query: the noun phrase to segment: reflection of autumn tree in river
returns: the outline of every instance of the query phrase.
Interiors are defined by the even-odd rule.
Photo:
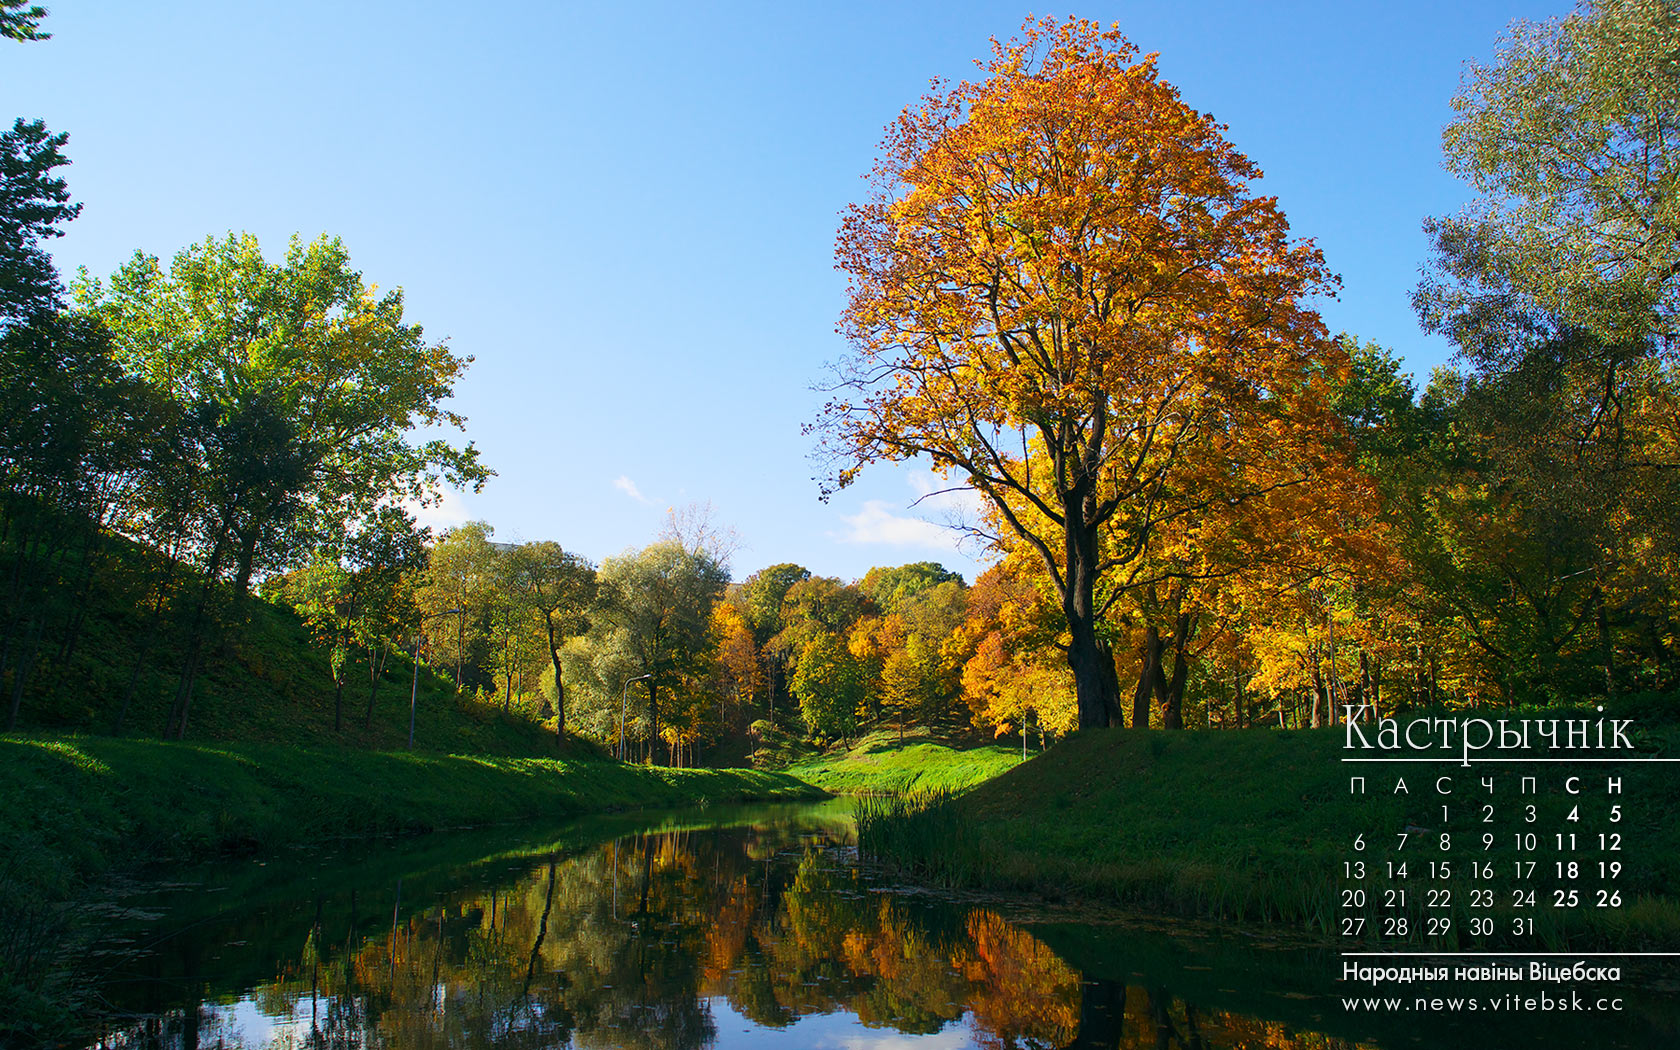
[[[1199,1011],[1166,995],[1082,978],[1035,937],[984,908],[939,908],[872,891],[853,868],[781,831],[662,832],[626,839],[574,855],[535,858],[520,876],[424,902],[412,888],[402,898],[312,901],[279,979],[259,989],[253,1000],[267,1014],[301,1021],[289,1044],[300,1047],[623,1047],[674,1050],[712,1046],[718,1035],[711,1004],[719,999],[759,1025],[783,1029],[804,1015],[849,1011],[867,1025],[914,1033],[934,1033],[967,1017],[975,1041],[987,1050],[1051,1050],[1055,1048],[1331,1048],[1335,1044],[1304,1042],[1263,1023]],[[164,1027],[182,1035],[196,1023],[182,1010]],[[193,986],[192,995],[215,1001],[215,991]]]

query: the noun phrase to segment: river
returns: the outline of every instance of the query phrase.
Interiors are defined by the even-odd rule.
[[[96,1046],[115,1048],[683,1048],[1132,1048],[1324,1050],[1418,1047],[1671,1047],[1680,1044],[1680,1008],[1662,974],[1643,976],[1615,1015],[1562,1017],[1524,1011],[1470,1020],[1442,1009],[1347,1010],[1337,948],[1271,931],[1161,920],[1080,906],[936,893],[905,885],[857,860],[848,802],[609,817],[541,831],[483,830],[224,862],[129,892],[111,910],[90,961],[104,1006]],[[1487,986],[1457,992],[1491,996]]]

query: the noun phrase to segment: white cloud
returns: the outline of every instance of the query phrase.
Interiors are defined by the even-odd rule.
[[[841,516],[848,529],[843,533],[830,535],[844,543],[929,547],[956,551],[967,534],[963,529],[948,526],[970,524],[980,521],[984,504],[982,496],[968,487],[925,470],[908,472],[906,482],[915,494],[907,514],[899,514],[886,500],[867,500],[857,514]],[[920,514],[939,519],[930,520]]]
[[[838,537],[842,542],[864,544],[912,545],[956,549],[959,533],[926,520],[893,514],[886,500],[868,500],[858,514],[841,516],[848,530]]]
[[[652,505],[653,501],[644,496],[633,481],[626,475],[621,475],[612,483],[614,487],[623,492],[634,500],[645,505]]]
[[[446,488],[440,490],[438,501],[429,506],[421,506],[413,500],[404,500],[402,506],[414,516],[419,525],[431,527],[434,531],[439,532],[459,526],[472,519],[461,492]]]

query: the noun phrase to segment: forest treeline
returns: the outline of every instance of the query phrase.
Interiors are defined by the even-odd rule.
[[[1471,66],[1444,137],[1447,165],[1480,195],[1463,214],[1426,220],[1435,250],[1413,299],[1421,322],[1458,351],[1421,386],[1379,341],[1327,334],[1308,302],[1336,285],[1311,242],[1293,241],[1276,200],[1249,194],[1258,172],[1118,34],[1079,20],[1027,22],[1022,41],[999,45],[987,79],[908,110],[884,143],[872,197],[848,213],[837,255],[853,283],[842,326],[854,348],[816,430],[835,461],[831,490],[874,461],[920,458],[985,497],[972,528],[999,560],[971,584],[931,562],[879,568],[849,583],[783,563],[732,581],[729,542],[704,514],[676,515],[659,540],[595,564],[553,542],[498,544],[484,522],[432,536],[413,516],[443,485],[480,486],[491,474],[471,444],[415,437],[465,426],[445,404],[469,360],[426,338],[397,293],[374,293],[336,239],[296,240],[273,262],[248,234],[206,239],[165,262],[141,252],[111,275],[61,282],[44,245],[78,214],[62,175],[66,136],[20,118],[0,142],[0,681],[10,729],[77,689],[87,724],[123,733],[135,703],[166,711],[165,736],[186,737],[205,666],[242,658],[254,601],[291,605],[316,639],[336,730],[373,720],[381,684],[416,651],[468,701],[664,762],[735,761],[787,731],[826,741],[921,726],[1055,737],[1081,726],[1316,727],[1348,703],[1386,715],[1433,704],[1671,703],[1680,620],[1680,224],[1674,151],[1680,95],[1670,69],[1680,32],[1667,4],[1617,0],[1544,25],[1516,23],[1493,64]],[[69,674],[100,601],[130,610],[120,658],[92,677]],[[1128,183],[1111,161],[1135,153],[1159,158]]]

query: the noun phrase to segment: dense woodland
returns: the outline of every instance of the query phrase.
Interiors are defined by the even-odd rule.
[[[413,517],[444,485],[479,486],[492,476],[471,444],[414,437],[467,426],[445,406],[470,359],[427,339],[398,293],[375,294],[336,239],[294,240],[276,262],[248,234],[206,239],[165,261],[141,251],[114,274],[61,280],[46,247],[77,214],[65,177],[67,135],[22,118],[0,137],[0,679],[8,729],[57,726],[126,733],[143,709],[168,738],[187,738],[206,669],[253,659],[249,633],[261,602],[291,607],[319,652],[309,704],[330,705],[335,733],[372,720],[380,690],[403,690],[415,651],[464,703],[667,764],[743,762],[772,736],[841,741],[872,729],[1029,734],[1040,744],[1095,724],[1229,729],[1326,725],[1343,703],[1388,714],[1434,705],[1673,704],[1680,669],[1680,355],[1679,80],[1680,26],[1669,4],[1592,4],[1566,21],[1515,28],[1494,64],[1470,67],[1444,138],[1446,162],[1480,197],[1462,214],[1426,220],[1436,248],[1413,298],[1422,326],[1451,340],[1458,357],[1420,386],[1377,334],[1329,336],[1308,303],[1335,288],[1325,262],[1248,183],[1259,173],[1120,36],[1085,22],[1032,22],[995,56],[986,79],[909,110],[884,143],[873,196],[847,217],[837,256],[853,283],[843,324],[853,347],[817,431],[841,487],[869,462],[919,458],[985,497],[986,517],[969,525],[998,558],[973,582],[928,562],[878,568],[851,582],[781,563],[732,579],[733,539],[702,509],[678,512],[654,541],[594,564],[554,542],[499,544],[485,522],[433,535]],[[6,13],[6,36],[38,39],[35,24]]]

